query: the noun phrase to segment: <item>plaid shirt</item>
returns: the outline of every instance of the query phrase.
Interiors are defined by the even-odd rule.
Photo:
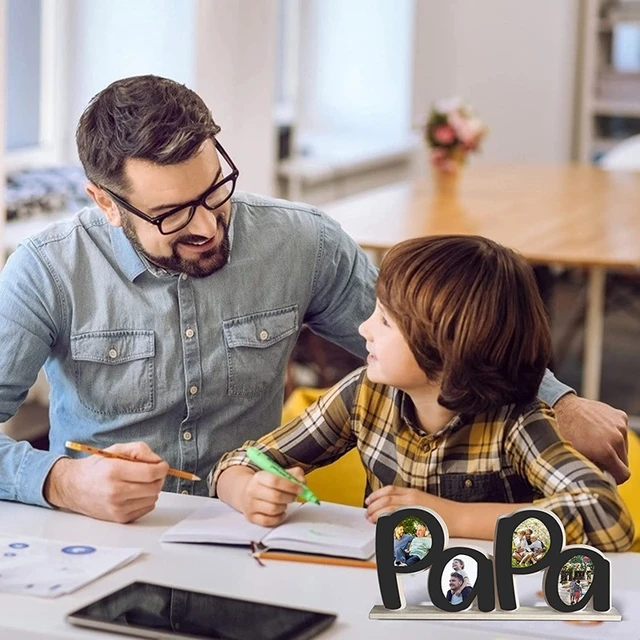
[[[232,465],[246,465],[258,470],[246,458],[245,449],[256,444],[283,467],[300,466],[306,473],[336,460],[356,446],[366,470],[367,482],[366,495],[386,485],[417,488],[430,494],[462,502],[494,502],[505,503],[534,502],[535,506],[554,511],[565,527],[567,544],[590,544],[604,551],[624,551],[630,548],[635,533],[632,520],[616,489],[595,466],[560,437],[552,410],[542,402],[504,406],[486,413],[471,416],[459,414],[436,434],[426,434],[417,426],[412,402],[405,393],[390,386],[372,383],[366,376],[366,367],[355,371],[337,384],[294,420],[254,442],[246,442],[241,448],[224,455],[209,476],[210,494],[214,495],[218,475]]]

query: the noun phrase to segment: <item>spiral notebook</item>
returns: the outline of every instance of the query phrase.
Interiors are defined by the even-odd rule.
[[[196,511],[165,532],[161,539],[162,542],[204,543],[238,545],[250,545],[254,542],[271,549],[300,552],[365,560],[371,557],[375,550],[375,526],[365,519],[365,509],[325,502],[319,505],[309,503],[289,505],[287,519],[280,525],[273,528],[264,527],[248,522],[244,516],[219,500],[212,498],[210,504]]]

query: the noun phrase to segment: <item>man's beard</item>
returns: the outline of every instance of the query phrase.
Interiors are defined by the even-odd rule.
[[[182,242],[199,242],[209,239],[201,236],[191,235],[181,236],[171,244],[172,250],[172,255],[167,257],[154,255],[148,252],[143,248],[136,231],[132,225],[129,213],[121,212],[122,229],[125,235],[135,249],[152,263],[157,266],[172,271],[180,272],[196,278],[204,278],[225,266],[229,257],[230,249],[227,223],[222,216],[217,218],[218,229],[216,233],[222,232],[223,236],[220,244],[201,254],[193,260],[188,260],[181,257],[178,252],[178,245]]]

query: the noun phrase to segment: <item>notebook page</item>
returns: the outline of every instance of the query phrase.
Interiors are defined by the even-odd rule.
[[[209,543],[247,545],[254,541],[261,541],[272,529],[250,523],[243,514],[238,512],[218,499],[211,499],[209,504],[195,511],[165,532],[161,538],[161,542],[176,542]]]
[[[365,519],[365,509],[331,503],[323,502],[320,506],[308,503],[293,510],[285,522],[274,529],[263,538],[263,543],[269,547],[330,555],[341,555],[349,557],[368,558],[373,554],[375,546],[375,526]]]

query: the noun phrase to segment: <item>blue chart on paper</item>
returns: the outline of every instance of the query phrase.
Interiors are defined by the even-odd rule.
[[[96,552],[97,548],[90,546],[74,545],[76,546],[68,546],[61,549],[63,553],[74,555],[82,555]]]
[[[70,544],[69,542],[22,536],[18,538],[0,535],[0,593],[26,594],[44,597],[55,597],[69,593],[105,574],[126,564],[138,556],[141,550],[133,548],[108,547],[86,544]]]

